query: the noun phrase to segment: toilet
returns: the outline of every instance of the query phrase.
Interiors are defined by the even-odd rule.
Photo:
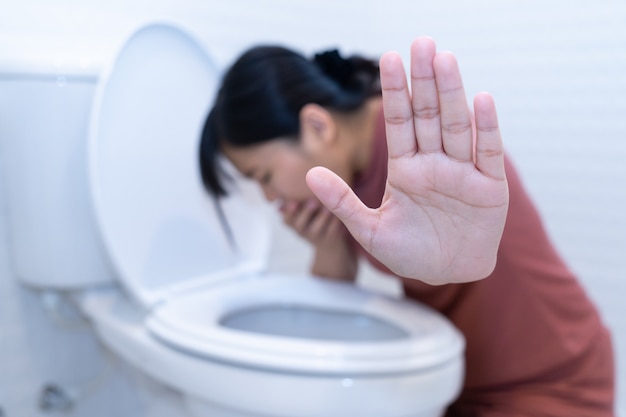
[[[219,81],[219,70],[202,44],[178,23],[153,22],[136,29],[97,69],[89,69],[80,55],[76,66],[56,67],[40,55],[36,66],[30,59],[5,57],[0,64],[0,141],[12,261],[18,278],[30,288],[69,292],[105,346],[131,366],[184,397],[183,417],[438,417],[460,392],[463,379],[463,337],[442,315],[418,303],[393,298],[351,285],[308,276],[274,274],[267,271],[272,237],[269,206],[255,185],[238,176],[230,166],[237,190],[221,204],[234,240],[230,241],[213,202],[202,188],[197,161],[199,134]]]

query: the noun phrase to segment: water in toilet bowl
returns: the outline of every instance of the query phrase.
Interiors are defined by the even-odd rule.
[[[347,342],[396,340],[410,337],[406,331],[385,320],[362,313],[327,310],[294,304],[273,304],[232,312],[221,319],[220,324],[225,327],[260,334],[284,336],[307,339],[341,341]]]

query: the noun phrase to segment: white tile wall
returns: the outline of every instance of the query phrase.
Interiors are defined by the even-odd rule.
[[[165,17],[184,22],[202,38],[220,64],[225,65],[244,47],[257,42],[280,42],[308,51],[336,45],[344,50],[375,54],[394,48],[406,56],[411,38],[424,33],[437,39],[441,49],[455,50],[464,73],[468,95],[484,89],[494,92],[507,145],[538,205],[560,251],[578,273],[614,333],[619,373],[619,415],[626,417],[626,309],[622,300],[626,291],[626,97],[626,4],[621,0],[601,0],[591,3],[575,0],[531,0],[518,4],[485,0],[421,2],[405,0],[342,2],[327,0],[272,0],[261,3],[242,0],[224,1],[161,0],[109,1],[61,0],[54,2],[27,0],[6,3],[0,16],[0,36],[9,34],[77,37],[98,47],[120,40],[134,26],[150,17]],[[177,401],[175,395],[158,390],[120,364],[107,358],[89,330],[67,330],[56,326],[42,308],[38,295],[17,285],[7,253],[9,234],[4,211],[0,211],[0,417],[24,417],[50,415],[98,416],[168,416],[169,405]],[[80,386],[98,376],[104,366],[112,369],[99,386],[68,413],[44,414],[37,409],[38,394],[43,385],[52,382],[69,387]],[[292,242],[295,237],[281,228],[272,260],[273,269],[295,272],[305,267],[310,255],[305,245]],[[0,207],[4,204],[0,187]]]

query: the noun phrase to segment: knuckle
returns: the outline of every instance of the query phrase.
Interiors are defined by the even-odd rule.
[[[501,149],[487,148],[480,148],[476,150],[480,155],[491,158],[492,157],[501,157],[503,154],[503,150]]]
[[[457,85],[451,87],[438,89],[438,91],[439,95],[443,96],[448,95],[455,95],[460,94],[464,95],[464,89],[462,85]]]
[[[440,111],[438,106],[428,106],[415,106],[413,109],[414,116],[418,119],[427,120],[431,120],[436,118],[440,116]]]
[[[397,85],[382,84],[382,92],[385,93],[398,93],[398,92],[402,93],[406,91],[406,88],[402,85],[395,84]]]
[[[412,73],[411,76],[411,80],[414,82],[431,82],[435,81],[435,77],[432,75],[420,75]]]
[[[411,121],[411,116],[407,115],[399,115],[395,116],[386,116],[385,119],[386,124],[391,125],[402,125],[407,123]]]
[[[465,133],[472,130],[471,122],[469,120],[465,121],[453,121],[442,123],[441,127],[443,131],[450,134],[454,134]]]
[[[491,126],[479,126],[478,125],[477,130],[484,133],[494,133],[499,131],[499,127],[497,125],[493,125]]]

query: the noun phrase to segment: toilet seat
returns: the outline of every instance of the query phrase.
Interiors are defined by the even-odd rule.
[[[461,354],[463,347],[461,335],[440,315],[424,306],[362,291],[349,284],[332,282],[312,277],[263,276],[244,279],[235,283],[172,298],[155,309],[147,320],[147,327],[153,335],[175,348],[211,359],[217,359],[239,365],[285,372],[332,375],[365,375],[418,372],[446,364]],[[405,334],[386,340],[356,341],[322,340],[254,333],[226,328],[220,321],[230,313],[252,307],[277,306],[302,306],[314,310],[344,314],[357,314],[363,318],[372,317],[398,326]]]
[[[121,293],[110,287],[83,295],[81,305],[93,322],[102,341],[111,349],[135,367],[158,381],[184,394],[186,404],[199,416],[224,416],[249,417],[253,416],[308,417],[326,416],[331,417],[359,416],[368,417],[398,417],[402,416],[431,417],[442,415],[444,407],[460,393],[463,377],[463,356],[459,355],[441,366],[424,369],[394,373],[362,374],[357,375],[349,372],[338,374],[311,373],[257,368],[196,354],[177,348],[157,337],[145,325],[145,312]],[[262,283],[272,282],[276,277],[264,277]]]

